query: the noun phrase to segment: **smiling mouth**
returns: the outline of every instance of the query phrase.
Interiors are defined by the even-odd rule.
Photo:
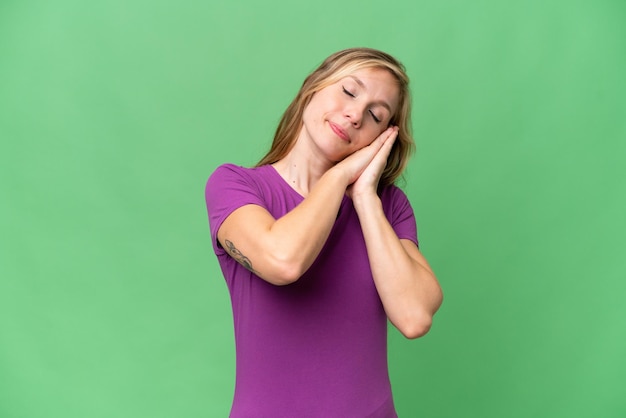
[[[329,124],[334,133],[343,140],[347,142],[350,142],[350,138],[346,131],[338,125],[334,124],[333,122],[329,122]]]

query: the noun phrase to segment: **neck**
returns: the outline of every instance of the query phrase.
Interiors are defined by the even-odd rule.
[[[304,141],[299,138],[286,156],[272,165],[286,182],[300,194],[306,197],[324,173],[335,164],[327,159],[322,158],[316,150],[310,149],[310,142]]]

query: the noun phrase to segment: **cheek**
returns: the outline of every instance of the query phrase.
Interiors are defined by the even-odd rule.
[[[315,124],[317,118],[313,108],[311,106],[307,106],[304,110],[302,116],[302,122],[310,128]]]
[[[372,143],[378,136],[384,132],[386,128],[382,128],[376,127],[376,128],[369,130],[366,132],[364,132],[364,146],[366,146]]]

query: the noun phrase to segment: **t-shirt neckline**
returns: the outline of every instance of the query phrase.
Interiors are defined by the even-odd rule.
[[[267,167],[268,170],[272,172],[274,176],[278,178],[281,184],[286,188],[295,196],[304,201],[305,197],[291,186],[280,174],[276,168],[272,164],[268,164],[263,167]],[[344,193],[342,200],[341,207],[346,203],[346,199],[350,198]]]

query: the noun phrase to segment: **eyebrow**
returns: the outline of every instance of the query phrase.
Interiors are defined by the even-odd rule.
[[[362,88],[366,90],[368,89],[361,79],[353,75],[346,76],[352,79]],[[391,113],[391,109],[389,104],[385,101],[377,101],[373,103],[376,104],[380,105],[384,107]]]

